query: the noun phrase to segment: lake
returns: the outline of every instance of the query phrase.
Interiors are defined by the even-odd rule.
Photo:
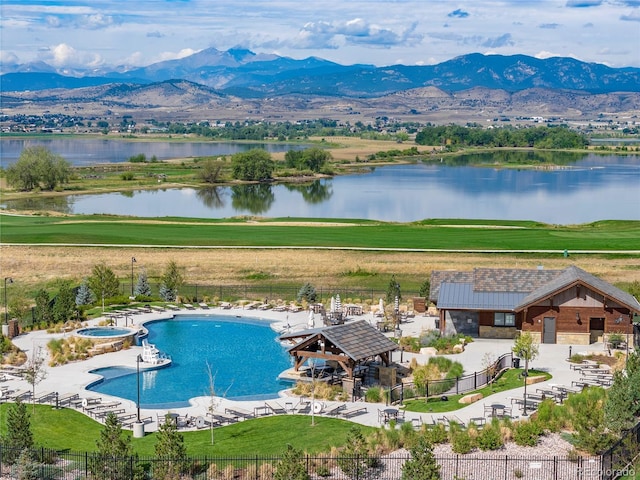
[[[56,210],[64,213],[83,214],[98,213],[144,217],[170,216],[204,218],[225,218],[239,216],[366,219],[386,221],[408,222],[432,218],[447,218],[531,220],[554,224],[577,224],[609,219],[624,220],[640,220],[640,156],[630,156],[558,153],[501,152],[448,157],[427,163],[369,168],[367,173],[339,176],[302,185],[250,185],[201,188],[167,189],[32,199],[4,202],[4,207],[19,210]],[[551,168],[543,163],[539,168],[517,168],[517,162],[527,163],[533,161],[552,162],[560,167]],[[512,162],[512,168],[495,168],[490,165],[497,160]]]
[[[231,155],[254,148],[260,148],[273,153],[304,148],[306,146],[275,143],[202,142],[180,141],[132,141],[111,139],[89,138],[84,139],[75,137],[71,138],[32,139],[20,138],[0,139],[0,163],[5,167],[14,163],[19,157],[24,148],[32,146],[42,146],[54,153],[60,155],[74,166],[84,166],[100,163],[115,163],[126,162],[131,157],[144,153],[149,161],[155,155],[158,160]]]

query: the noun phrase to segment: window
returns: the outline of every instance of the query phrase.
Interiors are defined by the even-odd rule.
[[[515,313],[495,312],[494,315],[494,326],[506,326],[508,327],[515,326]]]

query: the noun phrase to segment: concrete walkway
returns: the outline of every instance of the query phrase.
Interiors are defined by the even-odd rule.
[[[142,347],[134,346],[126,350],[98,355],[85,360],[55,367],[47,367],[47,377],[36,386],[36,397],[47,392],[58,392],[60,396],[66,393],[77,393],[81,398],[96,397],[95,393],[85,390],[86,386],[100,379],[98,375],[88,372],[98,368],[114,366],[136,367],[136,358],[142,351]],[[276,331],[306,329],[310,315],[305,311],[295,313],[252,310],[211,308],[173,312],[152,313],[129,316],[129,322],[138,327],[147,321],[170,317],[177,313],[210,315],[214,314],[263,319]],[[579,379],[581,373],[568,367],[569,346],[541,344],[539,357],[529,366],[552,374],[552,380],[527,387],[532,392],[544,385],[553,384],[571,385],[571,381]],[[483,370],[485,354],[494,359],[511,351],[513,340],[477,339],[462,352],[448,357],[463,364],[465,374]],[[524,388],[498,393],[451,413],[466,423],[473,417],[484,417],[484,404],[500,403],[511,407],[511,397],[523,398]],[[365,407],[367,411],[350,417],[351,421],[370,426],[380,426],[379,413],[387,405],[361,402],[334,402],[322,401],[323,409],[318,415],[328,411],[335,406],[345,404],[346,408]],[[44,331],[36,331],[14,338],[13,342],[30,356],[39,350],[47,354],[46,344],[52,339],[63,338],[71,334],[49,334]],[[401,324],[403,336],[418,336],[423,332],[435,327],[434,317],[418,315]],[[173,414],[196,417],[205,415],[212,405],[211,397],[191,398],[189,407],[170,409]],[[224,412],[227,407],[253,412],[256,407],[264,407],[265,401],[235,401],[223,398],[215,398],[213,402],[217,411]],[[157,419],[163,417],[167,410],[141,409],[141,417],[150,419],[144,430],[149,431],[157,430]],[[435,414],[406,412],[404,421],[431,423],[446,414]],[[7,375],[8,380],[0,384],[14,390],[31,389],[24,379]],[[136,402],[100,394],[104,401],[121,401],[121,406],[129,413],[136,413]],[[403,352],[402,359],[407,366],[414,356],[419,363],[427,363],[427,356]],[[592,351],[603,352],[603,344],[594,344],[587,347],[573,347],[573,353]],[[294,407],[299,398],[287,396],[285,392],[281,392],[281,398],[276,401],[283,406],[289,403]],[[355,318],[362,318],[375,325],[376,320],[370,313]],[[519,418],[522,413],[514,404],[512,416]],[[400,362],[401,352],[394,352],[393,361]],[[96,325],[103,319],[99,318],[86,322],[90,325]],[[316,326],[321,319],[316,315]],[[118,320],[121,326],[125,322]]]

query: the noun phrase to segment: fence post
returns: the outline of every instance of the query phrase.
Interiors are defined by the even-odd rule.
[[[505,455],[505,460],[504,475],[504,479],[507,480],[508,478],[508,457],[509,456]]]
[[[474,390],[478,389],[477,388],[477,372],[474,372]]]

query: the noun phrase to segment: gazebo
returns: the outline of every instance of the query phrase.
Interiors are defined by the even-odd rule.
[[[343,324],[289,333],[280,336],[281,341],[295,343],[288,351],[294,358],[294,370],[297,371],[310,358],[337,362],[345,371],[348,378],[352,379],[357,365],[380,356],[381,361],[388,367],[391,362],[391,352],[398,349],[399,346],[373,327],[364,320],[360,320]]]

